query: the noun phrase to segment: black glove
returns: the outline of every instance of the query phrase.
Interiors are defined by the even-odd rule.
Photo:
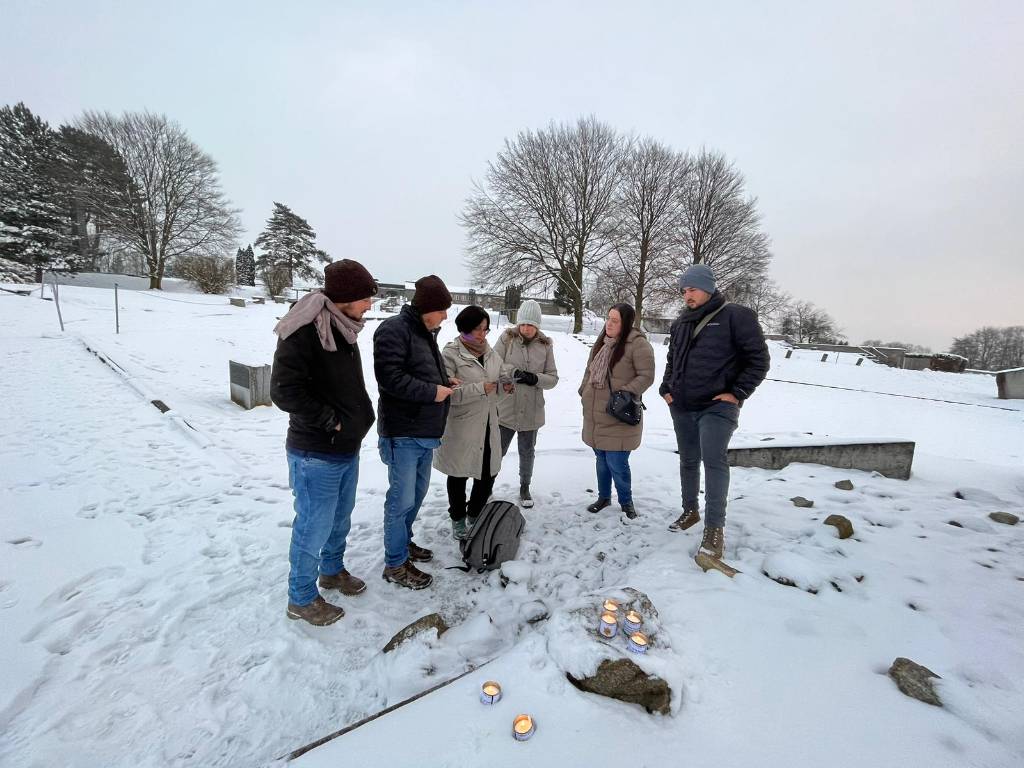
[[[514,380],[517,384],[521,384],[529,386],[535,386],[538,382],[538,378],[536,374],[528,371],[524,371],[516,369],[514,372]]]

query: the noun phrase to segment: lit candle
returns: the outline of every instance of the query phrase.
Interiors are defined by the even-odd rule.
[[[627,645],[628,650],[638,654],[645,654],[648,648],[649,640],[642,632],[634,632],[629,638]]]
[[[599,626],[599,634],[606,638],[613,638],[617,633],[618,628],[617,619],[614,614],[605,612],[601,616]]]
[[[637,611],[628,611],[625,615],[623,623],[623,629],[628,634],[632,634],[640,630],[643,622],[642,616]]]
[[[502,693],[500,685],[494,681],[487,681],[482,685],[480,697],[482,703],[489,704],[497,703],[501,698]]]
[[[521,741],[527,740],[532,736],[535,731],[535,725],[531,716],[524,714],[515,717],[513,724],[513,734],[515,739]]]
[[[612,599],[606,599],[604,602],[602,607],[604,612],[616,614],[618,612],[619,606],[618,602]]]

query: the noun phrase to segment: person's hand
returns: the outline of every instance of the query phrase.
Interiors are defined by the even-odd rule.
[[[671,405],[673,403],[673,399],[674,399],[671,393],[667,393],[663,395],[663,398],[667,404]]]
[[[528,371],[517,370],[514,373],[514,378],[516,382],[529,386],[535,386],[538,382],[538,378],[536,374]]]
[[[511,394],[515,388],[513,383],[507,382],[503,384],[503,391],[507,394]]]
[[[497,388],[497,382],[484,382],[484,388],[485,394],[488,395],[496,392]]]
[[[435,397],[435,402],[439,403],[443,401],[452,395],[454,389],[441,385],[437,385],[437,389]]]
[[[339,421],[334,427],[334,431],[338,432],[342,431],[342,425]]]
[[[740,404],[738,400],[735,396],[730,393],[723,393],[714,397],[713,400],[718,401],[722,401],[736,405]]]
[[[460,379],[454,377],[450,377],[449,382],[452,387],[457,387],[461,385],[462,383]]]

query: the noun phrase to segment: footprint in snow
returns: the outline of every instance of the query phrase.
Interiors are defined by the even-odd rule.
[[[17,548],[21,549],[36,548],[42,546],[42,541],[32,537],[26,536],[6,540],[6,543],[10,544]]]

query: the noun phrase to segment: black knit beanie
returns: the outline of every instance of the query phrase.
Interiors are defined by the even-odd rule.
[[[487,329],[490,325],[489,314],[481,307],[475,305],[471,305],[466,307],[456,316],[455,321],[456,326],[460,333],[468,334],[480,325],[483,321],[487,320]]]

